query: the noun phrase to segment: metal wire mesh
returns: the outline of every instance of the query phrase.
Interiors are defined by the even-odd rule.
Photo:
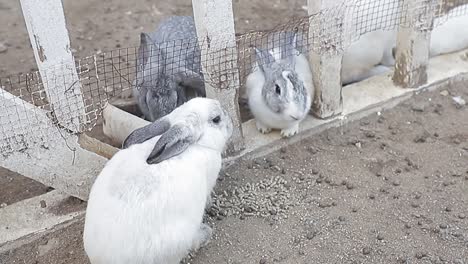
[[[297,52],[305,53],[312,51],[321,54],[343,52],[350,43],[356,40],[362,35],[375,30],[395,30],[400,26],[417,26],[425,30],[432,26],[432,19],[417,19],[409,18],[408,14],[417,8],[421,18],[432,17],[427,14],[436,14],[440,19],[435,24],[440,25],[449,18],[467,14],[467,0],[418,0],[409,7],[403,5],[403,0],[356,0],[344,2],[313,15],[293,20],[288,23],[263,32],[251,32],[237,36],[233,40],[231,36],[220,36],[214,40],[206,39],[182,39],[160,44],[158,48],[163,50],[164,56],[153,56],[153,47],[142,51],[152,59],[158,67],[145,68],[156,80],[163,70],[168,79],[158,81],[154,84],[164,86],[174,78],[186,75],[188,70],[197,73],[206,84],[217,89],[244,89],[245,78],[252,70],[256,59],[253,55],[253,47],[260,47],[271,50],[276,48],[281,52],[292,52],[286,50],[293,34],[297,34]],[[98,124],[103,108],[111,99],[119,96],[131,97],[132,91],[138,81],[137,72],[142,70],[142,64],[138,57],[139,47],[129,47],[101,53],[72,62],[67,62],[50,69],[0,79],[0,152],[4,155],[36,145],[44,147],[57,143],[57,130],[62,137],[89,131]]]

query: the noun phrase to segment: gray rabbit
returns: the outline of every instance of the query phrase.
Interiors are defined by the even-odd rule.
[[[150,121],[154,121],[170,113],[177,107],[181,105],[185,102],[195,97],[206,97],[202,71],[201,70],[201,53],[198,45],[195,25],[193,17],[183,16],[174,16],[167,19],[160,24],[156,31],[148,34],[141,32],[140,39],[140,45],[137,56],[137,74],[134,82],[133,93],[145,118]]]
[[[299,129],[299,124],[307,115],[310,109],[312,99],[314,95],[314,90],[311,70],[306,56],[299,51],[302,46],[297,46],[298,38],[302,38],[302,35],[291,32],[278,32],[268,37],[266,49],[255,48],[256,61],[253,72],[248,75],[246,82],[246,87],[249,106],[251,111],[255,118],[257,129],[262,133],[268,133],[273,129],[277,129],[281,130],[280,134],[284,137],[290,137],[298,133]]]

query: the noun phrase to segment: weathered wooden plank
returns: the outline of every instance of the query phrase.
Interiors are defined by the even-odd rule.
[[[44,111],[1,89],[0,90],[0,122],[2,126],[0,142],[0,149],[4,150],[0,159],[0,166],[4,167],[75,197],[87,200],[89,191],[94,180],[106,163],[107,159],[80,147],[77,136],[69,133],[53,124]]]
[[[427,83],[427,67],[429,59],[430,37],[430,30],[433,20],[435,12],[434,1],[428,0],[405,0],[403,5],[407,11],[406,16],[402,16],[397,36],[396,59],[393,81],[396,85],[406,88],[415,88]]]
[[[197,34],[202,53],[202,64],[205,80],[206,93],[207,97],[219,100],[229,113],[233,121],[234,131],[228,149],[228,153],[231,154],[241,151],[244,147],[244,143],[238,101],[240,83],[237,59],[237,52],[232,4],[231,0],[192,0],[193,10],[197,30]]]
[[[333,37],[325,32],[321,34],[325,29],[326,31],[340,33],[342,29],[333,28],[334,23],[330,23],[329,18],[325,16],[315,15],[327,8],[333,6],[337,2],[326,0],[308,0],[308,13],[310,17],[309,38],[321,38],[330,36],[330,39],[314,39],[312,45],[309,49],[309,59],[313,73],[313,81],[315,89],[314,99],[312,109],[313,114],[318,117],[324,119],[338,115],[342,112],[343,106],[341,78],[341,71],[342,53],[327,53],[317,52],[318,50],[323,49],[320,45],[328,44],[328,47],[333,49],[341,44],[339,43],[333,43],[342,40],[339,36]]]
[[[36,61],[49,102],[60,125],[72,131],[76,132],[81,131],[80,126],[86,121],[85,108],[78,75],[76,70],[74,58],[71,52],[70,42],[61,0],[20,0],[21,5],[30,40],[34,53]]]

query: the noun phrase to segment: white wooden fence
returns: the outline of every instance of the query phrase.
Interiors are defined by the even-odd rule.
[[[80,131],[79,127],[85,118],[81,86],[71,49],[61,0],[20,0],[34,54],[47,96],[61,128],[71,131]],[[0,165],[62,190],[69,194],[86,200],[91,183],[106,161],[104,157],[96,155],[97,147],[90,151],[83,149],[79,136],[69,135],[67,139],[67,148],[62,146],[45,148],[18,153],[0,161]],[[236,60],[236,42],[232,4],[231,0],[192,0],[194,14],[199,42],[202,47],[202,61],[215,61],[205,57],[222,51],[230,56],[220,59],[229,61],[231,70],[238,67],[231,62]],[[427,83],[426,67],[429,59],[429,31],[411,23],[410,27],[402,26],[398,29],[396,64],[393,80],[395,84],[405,88],[415,88]],[[311,49],[309,56],[312,67],[316,92],[312,114],[322,119],[339,116],[343,111],[343,95],[340,77],[342,55],[338,52],[334,54],[320,54]],[[222,89],[206,84],[207,96],[221,101],[231,114],[235,129],[230,147],[232,155],[240,152],[246,147],[245,143],[248,135],[244,135],[240,118],[238,101],[240,84],[239,71],[230,76],[236,76]],[[21,107],[35,108],[16,97],[0,91],[0,103]],[[330,6],[330,0],[308,0],[308,13],[313,15]],[[418,8],[413,8],[409,18],[431,23],[431,14]],[[345,26],[333,29],[345,36],[349,33],[347,25],[349,18],[343,18]],[[203,65],[203,72],[220,71],[219,65]],[[404,0],[404,5],[413,6],[422,3],[414,0]],[[46,85],[51,78],[62,78],[54,85]],[[50,133],[58,141],[64,136],[60,133]],[[224,45],[217,45],[217,38],[222,34]],[[46,124],[52,132],[52,125],[47,122],[44,113],[42,123]],[[65,110],[59,106],[65,103],[72,107]],[[66,159],[73,155],[73,162]],[[226,53],[226,48],[234,51]],[[33,127],[36,123],[27,123]],[[61,118],[68,115],[68,119]]]

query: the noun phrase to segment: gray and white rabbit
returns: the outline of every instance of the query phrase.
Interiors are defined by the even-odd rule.
[[[178,106],[192,98],[200,96],[205,98],[205,91],[203,77],[201,70],[201,53],[198,45],[195,25],[193,17],[183,16],[174,16],[167,19],[160,24],[156,31],[149,34],[141,33],[140,38],[140,46],[138,50],[137,61],[137,74],[133,90],[134,95],[145,118],[150,121],[154,121],[172,111]]]
[[[246,81],[246,89],[249,107],[255,119],[257,128],[262,133],[268,133],[273,129],[280,129],[281,137],[289,137],[298,133],[299,128],[299,124],[307,115],[310,109],[314,91],[311,71],[307,57],[300,53],[297,47],[297,34],[285,32],[273,37],[277,37],[287,40],[284,44],[274,40],[268,43],[267,49],[254,48],[256,57],[256,62],[252,73],[249,74]]]
[[[128,136],[123,144],[124,148],[114,155],[98,176],[91,190],[87,207],[83,238],[85,250],[92,264],[126,264],[130,263],[147,264],[161,263],[168,264],[177,264],[192,250],[196,250],[209,241],[212,231],[210,227],[202,222],[206,201],[216,182],[222,163],[222,153],[232,133],[233,126],[230,117],[217,100],[205,98],[194,98],[177,108],[171,113],[144,127],[137,129]]]

